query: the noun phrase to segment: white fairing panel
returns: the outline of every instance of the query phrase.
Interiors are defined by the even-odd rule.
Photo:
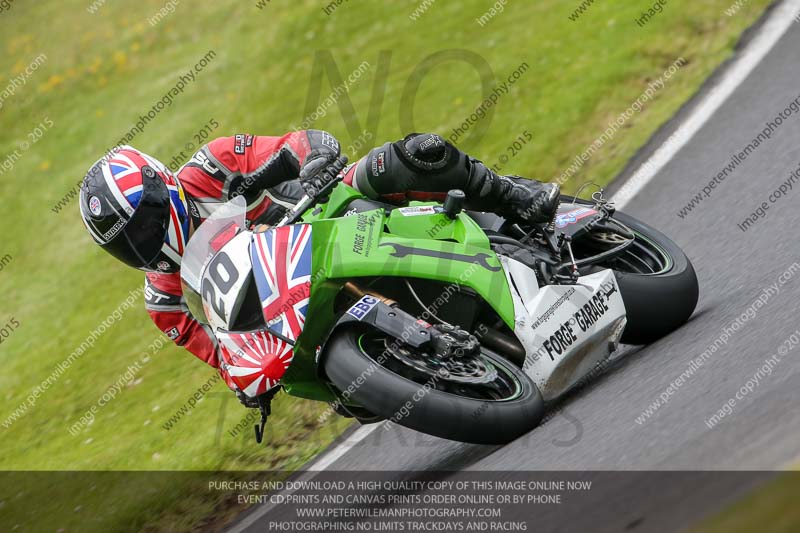
[[[552,285],[539,288],[533,271],[521,262],[499,255],[508,278],[514,302],[516,320],[515,333],[525,348],[526,358],[523,369],[533,380],[539,388],[545,401],[552,400],[563,394],[588,374],[615,349],[626,322],[625,309],[613,271],[605,270],[579,278],[575,285]]]
[[[205,314],[214,330],[221,329],[229,330],[238,313],[238,309],[244,296],[242,289],[249,277],[251,268],[249,249],[252,233],[248,231],[242,231],[224,245],[221,250],[213,256],[203,271],[201,289]]]

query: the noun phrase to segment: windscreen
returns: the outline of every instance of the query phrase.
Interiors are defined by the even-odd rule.
[[[194,231],[185,249],[181,264],[181,279],[184,298],[194,318],[205,325],[209,323],[204,310],[201,295],[201,281],[206,266],[216,253],[241,230],[246,228],[246,202],[243,197],[239,196],[222,205]]]

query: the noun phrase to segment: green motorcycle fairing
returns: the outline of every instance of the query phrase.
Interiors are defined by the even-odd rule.
[[[295,347],[293,361],[282,381],[289,394],[321,401],[336,401],[335,395],[318,376],[317,359],[320,349],[339,317],[334,310],[334,302],[344,283],[355,278],[390,276],[427,279],[469,287],[484,299],[510,328],[514,328],[514,306],[506,276],[483,231],[467,214],[461,213],[453,220],[443,213],[438,203],[412,202],[410,206],[389,211],[382,208],[346,216],[336,216],[345,212],[350,202],[363,197],[358,191],[341,183],[333,191],[328,202],[312,209],[304,215],[303,222],[312,224],[312,256],[311,289],[307,321]]]

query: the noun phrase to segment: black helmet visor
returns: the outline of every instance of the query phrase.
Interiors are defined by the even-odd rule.
[[[140,269],[153,270],[164,244],[170,221],[170,194],[167,186],[151,167],[146,166],[142,168],[142,194],[137,207],[127,221],[120,219],[108,233],[112,232],[118,224],[117,233],[102,247],[129,266]]]

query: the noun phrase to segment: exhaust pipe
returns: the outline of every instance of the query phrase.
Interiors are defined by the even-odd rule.
[[[480,340],[481,343],[505,356],[512,362],[521,368],[525,362],[526,354],[525,350],[519,340],[512,336],[507,335],[489,327],[484,324],[478,324],[477,330],[484,333],[476,333],[476,337]]]

